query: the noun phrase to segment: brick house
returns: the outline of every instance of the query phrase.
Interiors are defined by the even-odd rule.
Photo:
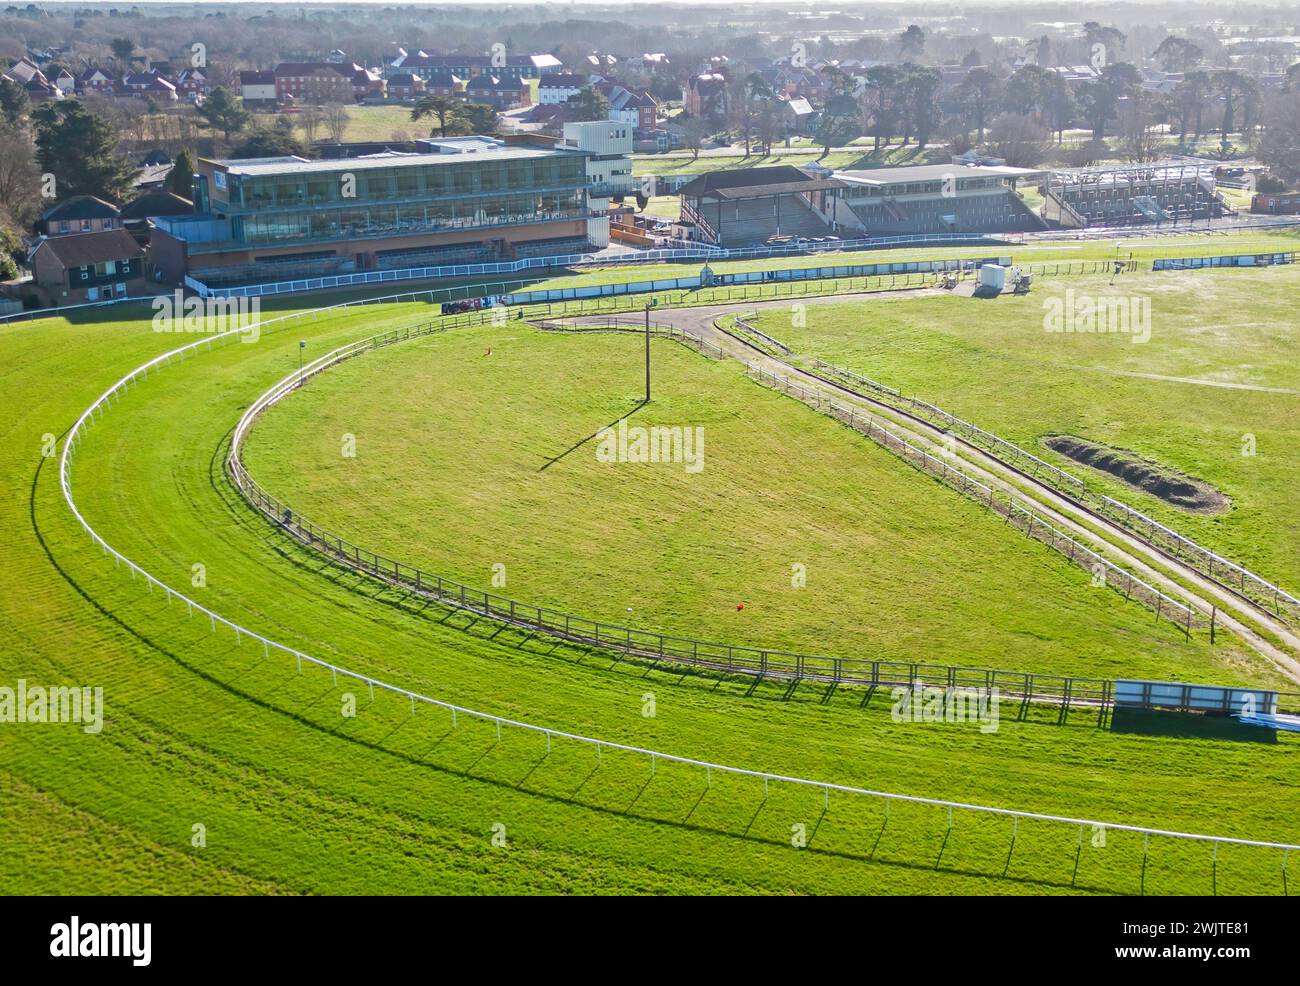
[[[468,82],[465,89],[465,98],[471,102],[488,104],[502,110],[531,105],[531,90],[527,82],[517,77],[501,78],[489,75],[477,75]]]
[[[92,232],[48,237],[39,241],[31,254],[30,263],[38,298],[42,306],[51,307],[87,303],[147,293],[143,265],[145,251],[127,231],[118,228]]]
[[[76,80],[75,88],[78,93],[83,94],[89,93],[96,94],[111,95],[115,88],[115,79],[103,70],[93,66],[85,69]]]
[[[275,97],[278,102],[333,103],[350,103],[355,101],[351,71],[345,66],[328,63],[281,63],[274,68]]]
[[[419,77],[408,74],[398,74],[390,77],[387,81],[387,90],[388,98],[395,100],[408,101],[416,101],[426,93],[426,82]]]
[[[90,195],[77,195],[60,202],[45,211],[38,220],[37,229],[40,234],[47,237],[102,231],[122,228],[119,209],[109,202]]]
[[[142,73],[129,73],[123,77],[116,93],[122,96],[134,96],[140,98],[151,98],[164,101],[177,101],[177,87],[155,69]]]
[[[192,103],[201,103],[206,97],[210,90],[210,82],[201,67],[183,70],[176,78],[175,83],[178,94],[183,99]]]
[[[460,97],[464,95],[466,84],[464,79],[450,72],[438,72],[423,76],[413,76],[417,78],[421,78],[424,83],[426,94],[451,98]]]

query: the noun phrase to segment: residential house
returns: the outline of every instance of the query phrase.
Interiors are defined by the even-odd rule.
[[[653,130],[657,127],[658,103],[647,90],[632,91],[616,83],[602,82],[596,86],[605,95],[609,102],[608,118],[613,121],[627,124],[634,129]]]
[[[143,266],[145,251],[125,229],[116,228],[98,231],[48,237],[38,241],[31,253],[29,261],[39,302],[49,307],[86,303],[144,294],[146,290]]]
[[[421,76],[412,74],[413,78],[419,79],[423,82],[426,94],[448,98],[458,98],[464,95],[466,84],[464,79],[450,72],[441,71],[439,72],[432,72],[426,76]]]
[[[725,115],[726,105],[726,77],[718,72],[694,75],[682,88],[683,107],[686,114],[692,117],[715,116]]]
[[[121,228],[120,211],[111,203],[91,195],[76,195],[57,203],[42,213],[37,223],[37,232],[46,237],[101,231]]]
[[[116,86],[114,77],[98,67],[89,66],[76,78],[75,89],[78,94],[91,94],[112,95],[115,90]]]
[[[123,226],[137,241],[143,245],[149,242],[153,218],[192,215],[194,211],[192,201],[165,190],[158,189],[144,192],[122,208],[121,217]]]
[[[239,72],[240,94],[245,104],[251,108],[274,105],[278,100],[275,70],[244,70]]]
[[[275,66],[274,73],[275,99],[280,103],[350,103],[355,101],[351,67],[326,62],[302,63],[286,63]]]
[[[479,75],[469,80],[465,88],[465,98],[471,102],[488,104],[502,110],[507,110],[531,105],[531,89],[527,82],[517,77],[504,79],[489,75]]]
[[[579,74],[555,73],[543,77],[538,85],[538,103],[545,105],[561,105],[567,103],[569,99],[576,95],[591,82],[588,76]]]
[[[47,78],[31,59],[23,56],[0,75],[22,86],[29,100],[34,103],[64,98],[65,92]]]
[[[154,68],[149,71],[141,73],[129,73],[123,77],[116,91],[118,96],[132,96],[143,99],[148,98],[168,102],[178,100],[177,87]]]
[[[390,76],[387,80],[387,95],[389,99],[403,101],[415,101],[425,95],[427,87],[425,80],[409,73]]]
[[[190,103],[199,104],[206,98],[211,88],[209,80],[203,69],[198,67],[184,70],[177,76],[175,82],[178,94],[181,98]]]
[[[551,54],[520,55],[431,55],[421,49],[411,54],[399,48],[399,55],[388,66],[388,73],[413,73],[427,79],[433,73],[449,72],[466,80],[483,73],[500,78],[529,79],[563,71],[563,64]]]

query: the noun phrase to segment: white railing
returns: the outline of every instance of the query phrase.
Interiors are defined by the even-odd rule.
[[[1158,535],[1171,543],[1177,551],[1191,553],[1208,571],[1213,578],[1226,574],[1236,580],[1242,594],[1246,593],[1248,583],[1256,591],[1272,596],[1275,610],[1283,601],[1291,607],[1300,607],[1300,600],[1273,583],[1256,575],[1242,566],[1228,560],[1122,502],[1103,495],[1101,499],[1105,505],[1120,514],[1125,524],[1147,529],[1148,538]],[[1214,570],[1217,564],[1219,571]]]
[[[516,261],[412,268],[333,275],[227,288],[213,288],[187,276],[186,284],[204,297],[250,297],[407,280],[429,280],[517,273],[528,270],[589,265],[618,266],[692,260],[752,259],[801,253],[837,252],[940,243],[975,243],[997,240],[996,236],[957,233],[953,234],[924,234],[836,241],[827,243],[730,249],[702,246],[682,249],[649,250],[603,257],[594,253],[520,259]]]
[[[1079,495],[1086,494],[1086,486],[1083,481],[1022,448],[1000,437],[958,417],[934,405],[916,398],[906,397],[900,392],[862,375],[819,359],[814,359],[814,366],[857,384],[863,385],[919,410],[929,416],[942,422],[947,426],[959,428],[971,438],[981,440],[993,448],[1024,459],[1032,464],[1035,474],[1040,468],[1065,488]]]
[[[1180,614],[1185,633],[1190,633],[1195,611],[1137,576],[1121,568],[1046,522],[1029,507],[1007,494],[1000,494],[958,467],[921,449],[856,409],[837,404],[819,392],[742,359],[742,363],[762,384],[771,381],[772,386],[824,411],[921,468],[926,469],[959,491],[971,495],[972,491],[979,492],[972,499],[1009,516],[1019,515],[1025,517],[1027,533],[1034,534],[1038,525],[1050,545],[1076,563],[1084,564],[1084,559],[1102,567],[1108,576],[1115,576],[1114,582],[1108,577],[1104,583],[1119,590],[1122,585],[1127,597],[1139,588],[1150,597],[1159,617],[1166,608]]]
[[[72,457],[89,424],[100,419],[115,399],[136,382],[147,378],[152,372],[202,346],[231,341],[247,330],[237,329],[201,339],[153,358],[119,379],[82,413],[68,433],[60,459],[59,480],[63,498],[76,521],[91,539],[120,566],[125,564],[132,577],[142,576],[150,592],[156,587],[165,592],[169,604],[173,598],[185,604],[191,619],[195,612],[207,617],[214,633],[218,624],[233,631],[238,645],[246,638],[261,644],[267,657],[272,649],[295,659],[300,670],[304,661],[330,672],[335,683],[340,675],[366,685],[372,699],[376,688],[408,699],[413,716],[418,703],[450,711],[454,727],[458,714],[495,724],[498,738],[503,727],[544,735],[549,753],[552,740],[565,740],[596,747],[600,764],[605,748],[649,758],[652,776],[659,761],[703,768],[710,786],[713,771],[763,780],[765,793],[770,782],[821,789],[828,807],[831,792],[883,800],[887,806],[894,801],[947,809],[949,829],[956,810],[1013,818],[1013,840],[1020,819],[1079,827],[1081,844],[1084,828],[1143,834],[1145,855],[1149,836],[1288,851],[1300,849],[1300,845],[1184,832],[887,792],[806,778],[733,766],[597,738],[494,715],[414,692],[321,659],[260,634],[221,615],[166,584],[109,544],[82,515],[72,494]],[[295,372],[280,382],[293,384],[297,376]],[[331,358],[328,354],[312,364]]]
[[[1276,612],[1280,612],[1280,604],[1300,608],[1300,601],[1273,583],[1226,559],[1120,501],[1088,489],[1083,481],[1010,442],[925,401],[909,397],[872,379],[819,359],[813,359],[814,367],[890,397],[895,401],[920,410],[929,416],[966,432],[967,436],[984,442],[999,459],[998,452],[1025,459],[1033,465],[1032,476],[1038,479],[1040,470],[1046,474],[1056,488],[1091,502],[1097,502],[1120,515],[1121,522],[1152,544],[1157,533],[1172,543],[1176,550],[1184,551],[1212,578],[1226,585],[1222,578],[1227,573],[1236,578],[1240,592],[1245,596],[1248,585],[1263,596],[1270,596]],[[1019,468],[1014,461],[1007,463]]]

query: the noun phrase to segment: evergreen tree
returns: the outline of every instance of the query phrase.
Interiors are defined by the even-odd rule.
[[[61,199],[81,194],[92,195],[116,202],[122,202],[130,191],[137,169],[117,152],[117,140],[108,121],[89,111],[78,99],[45,103],[32,114],[36,125],[37,159],[41,172],[54,175],[56,196]]]
[[[188,149],[182,149],[176,159],[167,180],[167,190],[181,197],[188,199],[192,199],[192,183],[194,172],[194,166],[192,157]]]

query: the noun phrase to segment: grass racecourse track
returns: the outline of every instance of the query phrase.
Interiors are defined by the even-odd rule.
[[[375,693],[218,632],[117,567],[89,541],[64,504],[49,446],[119,376],[189,339],[151,331],[148,313],[117,310],[74,325],[59,319],[0,327],[5,538],[0,543],[0,682],[102,685],[106,725],[94,736],[73,725],[0,725],[0,892],[257,892],[1284,893],[1282,851],[1151,839],[1145,863],[1141,835],[1020,821],[956,811],[951,831],[943,810],[835,794],[730,776],[614,752],[505,729]],[[810,410],[746,382],[735,368],[656,340],[657,401],[640,414],[706,426],[706,469],[688,478],[675,468],[619,483],[596,472],[588,448],[537,474],[540,462],[621,413],[639,392],[635,338],[546,336],[514,326],[453,331],[372,354],[325,374],[275,408],[254,431],[248,457],[258,479],[292,500],[313,497],[359,540],[397,538],[405,559],[439,561],[486,587],[492,562],[507,564],[509,594],[636,623],[723,628],[725,637],[820,637],[949,660],[1005,655],[1082,673],[1118,673],[1115,654],[1171,677],[1246,682],[1269,675],[1232,642],[1185,641],[1139,606],[1096,590],[1039,544],[1000,530],[963,500]],[[1095,712],[1003,705],[1000,727],[893,722],[888,694],[699,676],[554,643],[408,598],[327,564],[276,531],[237,496],[220,468],[232,427],[249,403],[298,364],[300,338],[311,355],[430,315],[424,303],[348,309],[267,329],[259,341],[202,349],[135,386],[89,429],[74,459],[72,488],[82,514],[112,545],[164,581],[243,625],[319,657],[417,692],[530,723],[727,764],[905,794],[1248,839],[1296,842],[1297,739],[1200,719],[1119,715],[1099,729]],[[826,310],[809,305],[808,341],[862,370],[946,403],[943,346],[976,343],[944,324],[907,360],[897,308],[958,302],[919,298],[871,307],[872,332],[895,341],[885,368]],[[1179,467],[1224,486],[1241,514],[1241,560],[1267,563],[1288,542],[1261,527],[1273,483],[1204,458],[1192,436]],[[1278,270],[1210,273],[1195,285],[1242,281],[1245,311],[1219,311],[1222,295],[1201,288],[1201,320],[1242,318],[1240,333],[1262,333]],[[1052,430],[1068,412],[1013,385],[1004,402],[951,408],[1026,441],[1035,400]],[[1138,408],[1141,381],[1114,376],[1132,390],[1104,438],[1135,448],[1158,430],[1161,405]],[[1246,349],[1186,332],[1184,361],[1244,362]],[[1018,301],[995,302],[1010,324],[982,317],[990,348],[1011,347]],[[808,556],[808,587],[793,601],[787,580],[796,547]],[[1186,396],[1211,416],[1237,393],[1202,387]],[[357,458],[341,461],[339,430],[357,435]],[[1093,373],[1095,393],[1102,416],[1112,374]],[[754,594],[745,612],[734,610],[736,586]],[[1273,434],[1259,426],[1260,466]],[[604,517],[592,506],[600,491],[612,499]],[[1023,353],[1052,344],[1024,338]],[[357,716],[340,714],[355,692]]]

